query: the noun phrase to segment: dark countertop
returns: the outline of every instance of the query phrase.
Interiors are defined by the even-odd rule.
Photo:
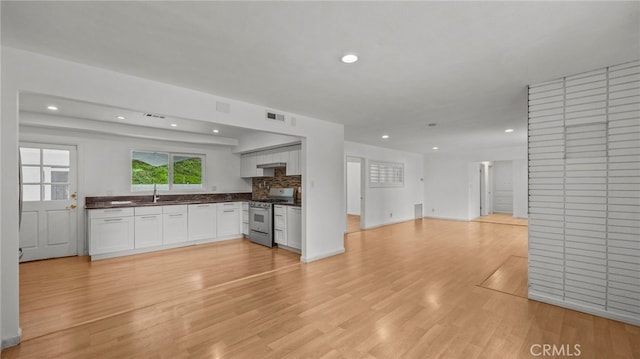
[[[244,202],[251,200],[251,193],[235,193],[233,194],[203,194],[181,195],[160,195],[160,199],[154,203],[151,196],[120,196],[98,197],[86,197],[85,209],[98,209],[121,208],[149,206],[182,205],[194,204],[215,203]]]

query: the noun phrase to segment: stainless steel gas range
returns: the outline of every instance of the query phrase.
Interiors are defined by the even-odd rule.
[[[270,188],[268,198],[261,200],[254,200],[249,202],[249,233],[248,237],[250,241],[269,247],[273,247],[274,243],[273,236],[273,205],[280,203],[294,203],[295,188]]]

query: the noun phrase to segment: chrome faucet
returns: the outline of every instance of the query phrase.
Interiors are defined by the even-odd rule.
[[[153,203],[157,203],[157,202],[160,197],[157,191],[157,185],[155,184],[154,183],[153,199]]]

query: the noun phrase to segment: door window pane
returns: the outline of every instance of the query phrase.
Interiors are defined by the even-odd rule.
[[[69,183],[69,168],[59,168],[43,167],[44,183]]]
[[[51,185],[43,185],[44,193],[44,201],[51,200],[69,200],[69,184],[53,184]]]
[[[22,164],[40,165],[40,149],[36,148],[20,148],[20,151]]]
[[[41,178],[40,175],[40,167],[28,166],[22,166],[23,183],[40,183]]]
[[[70,154],[68,150],[43,149],[43,164],[46,165],[65,166],[69,166],[70,162]]]
[[[40,195],[40,186],[39,184],[37,185],[23,185],[23,201],[39,201],[41,200]]]

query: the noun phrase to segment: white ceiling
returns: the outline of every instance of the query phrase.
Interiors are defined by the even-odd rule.
[[[2,40],[3,44],[250,102],[344,124],[346,140],[429,154],[436,145],[443,151],[460,151],[522,145],[526,142],[526,85],[640,58],[640,2],[185,2],[12,2],[2,1]],[[338,60],[345,52],[356,52],[361,60],[348,66]],[[505,128],[515,128],[514,134],[504,134]],[[379,137],[385,133],[391,136],[387,141]],[[437,123],[437,127],[427,127],[427,123]]]
[[[31,93],[20,93],[20,112],[43,114],[47,116],[56,116],[79,120],[75,122],[64,120],[56,121],[44,121],[46,128],[67,127],[77,122],[76,128],[81,129],[87,128],[94,132],[108,132],[114,134],[128,135],[136,137],[136,133],[142,133],[150,137],[174,138],[192,142],[236,146],[238,143],[237,139],[260,131],[213,123],[208,121],[178,118],[155,113],[165,118],[147,117],[143,111],[117,108],[100,104],[89,103],[70,99],[47,95]],[[34,122],[31,116],[21,116],[21,124],[42,126],[42,121]],[[103,127],[90,124],[94,121],[108,122],[111,126]],[[176,136],[176,133],[196,134],[201,136]],[[131,126],[118,126],[117,124],[133,125],[139,128],[133,131]],[[54,105],[58,110],[52,111],[46,108]],[[157,129],[152,132],[143,129]],[[119,115],[125,119],[118,119]],[[88,125],[82,124],[83,120]],[[213,130],[219,130],[215,134]]]

